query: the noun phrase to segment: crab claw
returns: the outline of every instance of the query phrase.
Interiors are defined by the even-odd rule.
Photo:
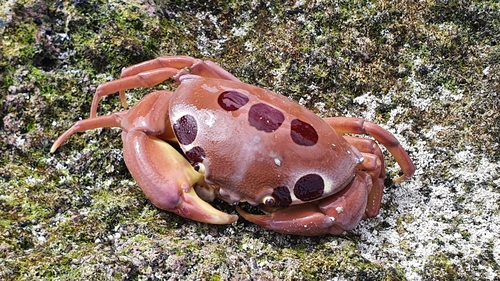
[[[370,191],[371,179],[367,173],[358,172],[350,184],[338,193],[318,201],[287,207],[270,212],[265,215],[257,215],[248,213],[237,206],[237,210],[240,215],[247,220],[268,229],[287,234],[307,236],[316,236],[329,233],[335,235],[341,235],[344,231],[354,229],[365,214],[365,209],[367,205],[367,196]]]
[[[280,233],[307,236],[316,236],[325,234],[329,232],[329,228],[333,225],[334,220],[333,219],[322,214],[317,205],[310,203],[312,204],[307,204],[291,206],[266,215],[259,215],[251,214],[245,211],[238,206],[236,207],[237,211],[242,217],[251,222],[263,227]]]
[[[183,217],[197,221],[212,224],[230,224],[234,222],[239,218],[235,215],[230,215],[220,211],[216,209],[205,201],[199,198],[199,197],[193,188],[189,187],[189,191],[183,193],[182,199],[178,205],[172,209],[165,209]]]
[[[128,169],[149,200],[158,208],[173,212],[183,217],[196,221],[213,224],[229,224],[235,222],[239,217],[235,215],[230,215],[220,211],[198,197],[193,187],[196,185],[206,185],[203,175],[195,171],[185,158],[171,146],[165,142],[153,136],[148,135],[141,131],[134,130],[129,132],[123,132],[122,137],[124,145],[124,159]]]

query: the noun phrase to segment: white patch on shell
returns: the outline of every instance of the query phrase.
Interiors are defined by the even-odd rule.
[[[272,159],[273,158],[274,163],[278,166],[281,166],[282,160],[281,158],[276,152],[272,151],[269,154],[269,155]]]
[[[344,208],[341,206],[337,207],[336,208],[337,213],[339,213],[340,214],[344,212]]]
[[[208,127],[212,127],[215,123],[216,119],[215,115],[212,112],[208,111],[206,113],[208,118],[206,118],[204,119],[205,123]]]
[[[180,118],[185,115],[190,115],[194,117],[197,123],[198,131],[195,142],[190,145],[184,147],[188,150],[197,143],[202,145],[207,138],[214,140],[214,141],[226,139],[230,134],[230,130],[224,124],[220,124],[217,126],[213,125],[219,121],[213,110],[203,109],[199,109],[192,105],[184,104],[176,104],[171,110],[171,120],[175,122]],[[206,136],[206,132],[204,130],[205,126],[212,128],[217,128],[219,132],[209,135],[211,136]]]
[[[187,115],[192,115],[196,118],[196,114],[192,114],[197,111],[197,108],[195,106],[186,104],[177,104],[171,109],[170,113],[171,119],[175,121],[181,118],[182,116]]]
[[[211,93],[216,93],[220,92],[219,88],[217,87],[211,87],[211,86],[207,84],[204,84],[200,87],[207,91]]]

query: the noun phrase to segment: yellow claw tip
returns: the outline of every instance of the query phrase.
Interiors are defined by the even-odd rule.
[[[231,224],[239,220],[237,215],[228,214],[216,209],[211,205],[198,197],[193,187],[188,191],[183,193],[184,202],[179,206],[175,209],[171,211],[189,219],[201,222],[212,224]]]
[[[126,109],[128,108],[128,105],[125,94],[125,91],[120,91],[119,93],[121,102],[123,107]]]
[[[403,175],[394,179],[393,180],[394,183],[399,184],[404,181],[408,180],[411,176],[408,176],[404,174]]]

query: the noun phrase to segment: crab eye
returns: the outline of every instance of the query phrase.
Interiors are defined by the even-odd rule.
[[[206,170],[205,165],[201,163],[195,163],[193,166],[194,170],[202,174],[205,174]]]
[[[269,206],[270,206],[270,207],[275,205],[276,203],[275,199],[273,199],[275,198],[271,196],[267,196],[265,197],[264,197],[263,201],[264,205]]]

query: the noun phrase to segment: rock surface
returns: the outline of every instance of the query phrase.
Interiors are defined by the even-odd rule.
[[[142,1],[94,1],[6,0],[0,8],[0,280],[11,280],[406,280],[500,280],[500,136],[500,4],[495,1],[336,1],[296,1],[285,4],[257,1]],[[48,153],[52,142],[75,121],[88,117],[92,95],[99,84],[118,77],[122,68],[161,55],[183,54],[214,60],[244,81],[288,96],[322,116],[349,116],[366,118],[393,132],[402,142],[417,166],[416,176],[397,187],[388,181],[381,212],[378,217],[363,222],[358,228],[339,237],[328,236],[308,238],[276,234],[241,220],[232,225],[216,226],[193,222],[156,209],[145,198],[127,171],[122,159],[120,131],[116,129],[96,130],[74,136],[53,155]],[[99,113],[105,114],[121,110],[118,97],[111,97],[100,103]],[[398,166],[387,156],[388,175],[393,178],[398,175]],[[133,103],[150,90],[128,91],[129,103]],[[218,208],[234,214],[234,208],[223,203],[214,203]]]

